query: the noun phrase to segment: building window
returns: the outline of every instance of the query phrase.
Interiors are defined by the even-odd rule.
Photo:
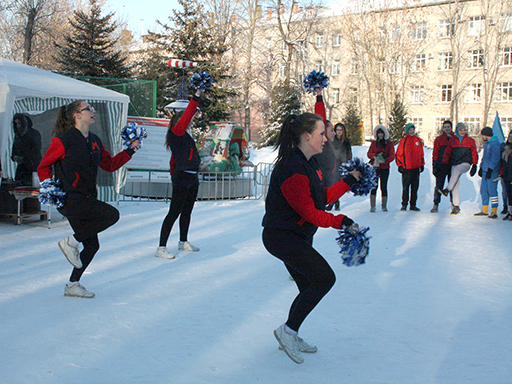
[[[450,116],[439,116],[434,118],[434,124],[432,132],[434,133],[434,137],[433,138],[429,132],[429,141],[433,141],[434,140],[436,136],[440,135],[442,132],[442,126],[444,121],[450,120]]]
[[[322,47],[324,42],[324,37],[323,33],[319,32],[316,35],[316,47]]]
[[[379,26],[381,27],[378,27],[378,32],[377,30],[378,35],[377,38],[377,42],[381,44],[385,44],[386,38],[386,31],[384,27],[383,26]]]
[[[451,52],[443,52],[438,54],[438,70],[441,71],[446,70],[450,70],[452,69],[453,61],[453,56]]]
[[[349,90],[350,100],[356,104],[358,103],[358,88],[356,87],[350,87]]]
[[[421,103],[423,102],[424,92],[424,87],[422,86],[412,86],[411,89],[411,103],[416,104]]]
[[[446,84],[448,85],[441,85],[439,88],[439,96],[438,101],[441,102],[450,102],[452,99],[452,85],[450,84]]]
[[[391,28],[391,33],[390,38],[392,43],[399,41],[400,37],[401,30],[400,25],[393,25]]]
[[[481,118],[479,117],[463,117],[462,120],[465,124],[469,133],[470,136],[478,136],[480,135],[481,127]]]
[[[468,53],[468,68],[482,68],[484,63],[484,51],[482,50],[470,50]]]
[[[336,31],[333,37],[333,45],[334,47],[338,47],[342,45],[341,44],[342,36],[340,31]]]
[[[415,133],[416,131],[416,135],[420,135],[422,131],[423,125],[423,117],[411,117],[408,119],[410,123],[414,124],[415,128],[416,128]]]
[[[281,64],[279,67],[278,73],[280,78],[285,78],[286,66],[285,64]]]
[[[484,34],[485,30],[485,17],[483,16],[470,16],[468,22],[468,31],[467,35],[470,36],[479,36]]]
[[[332,64],[332,75],[335,76],[339,75],[340,73],[340,60],[334,60]]]
[[[351,63],[350,73],[353,75],[359,74],[358,73],[358,63],[357,58],[352,58]]]
[[[415,57],[414,66],[413,71],[418,72],[422,72],[425,70],[426,66],[426,55],[424,54],[417,54]]]
[[[480,102],[481,100],[482,84],[478,83],[474,83],[469,85],[468,90],[468,96],[467,101],[470,102]]]
[[[439,33],[439,38],[448,38],[452,36],[455,28],[455,22],[450,22],[449,18],[444,20],[440,20],[439,23],[438,27]]]
[[[425,40],[427,37],[427,23],[425,22],[419,22],[417,23],[413,23],[412,26],[412,39],[417,40]]]
[[[497,84],[496,97],[496,101],[512,101],[512,82],[503,82]]]
[[[503,132],[506,138],[508,135],[508,133],[512,131],[512,116],[500,116]]]
[[[395,58],[393,59],[391,59],[389,66],[389,72],[390,74],[394,74],[398,72],[398,63],[399,59]]]
[[[333,88],[332,91],[331,98],[331,102],[332,104],[336,104],[340,103],[340,89],[338,88]]]
[[[385,59],[379,59],[377,63],[378,67],[378,73],[380,74],[384,74],[385,72]]]
[[[319,61],[316,61],[315,66],[315,70],[322,72],[324,72],[324,68],[323,63],[321,60],[317,60]]]
[[[502,50],[502,60],[501,65],[504,66],[512,66],[512,47],[507,47]]]
[[[502,13],[500,19],[500,25],[499,23],[500,31],[501,33],[512,32],[512,13]]]

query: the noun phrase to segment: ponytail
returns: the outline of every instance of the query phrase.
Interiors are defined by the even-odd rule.
[[[171,146],[172,128],[177,125],[180,119],[183,115],[185,111],[181,111],[174,113],[169,123],[168,129],[165,140],[165,145],[166,149],[170,150]]]
[[[283,123],[275,148],[278,149],[278,154],[276,162],[277,163],[284,159],[288,158],[292,153],[294,148],[299,146],[300,138],[305,132],[311,133],[315,130],[316,122],[319,121],[323,121],[321,117],[315,114],[309,113],[303,113],[305,114],[297,115],[291,114],[286,117]]]
[[[53,129],[53,136],[57,136],[62,134],[68,130],[74,127],[75,123],[74,116],[75,113],[80,113],[79,108],[83,100],[77,100],[66,106],[63,106],[59,108],[58,116]]]

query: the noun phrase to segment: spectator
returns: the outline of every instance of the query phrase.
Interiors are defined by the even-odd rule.
[[[444,188],[445,179],[449,180],[451,172],[451,168],[449,164],[444,164],[442,163],[444,151],[448,145],[450,138],[453,134],[452,122],[448,120],[443,122],[441,135],[437,136],[434,142],[434,146],[432,154],[432,170],[436,180],[436,184],[434,190],[434,205],[430,212],[434,213],[438,212],[438,208],[441,198],[441,192]]]
[[[39,132],[32,127],[32,121],[27,115],[21,114],[15,114],[13,118],[13,123],[15,136],[11,156],[12,160],[17,163],[15,178],[16,184],[31,186],[33,172],[36,172],[41,159],[41,136]]]
[[[406,136],[400,140],[396,153],[396,161],[399,171],[402,175],[402,202],[401,211],[406,211],[408,203],[411,211],[421,211],[417,206],[417,195],[419,187],[420,173],[423,172],[425,163],[424,159],[423,142],[420,138],[415,135],[415,127],[412,123],[408,123],[405,128]]]
[[[507,214],[504,218],[504,220],[512,221],[512,129],[508,135],[507,140],[504,145],[501,156],[502,158],[502,177],[503,185],[505,186],[508,200],[507,202],[508,210]]]

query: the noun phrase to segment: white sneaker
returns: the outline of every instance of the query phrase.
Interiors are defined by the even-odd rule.
[[[167,259],[174,259],[175,257],[176,256],[172,254],[167,251],[166,247],[159,247],[156,252],[155,255],[157,257]]]
[[[299,347],[299,351],[303,353],[316,353],[318,349],[316,346],[312,345],[311,345],[301,338],[297,336]],[[281,346],[277,347],[281,350],[282,350],[282,347]]]
[[[91,298],[95,297],[95,294],[86,290],[86,288],[76,281],[75,283],[68,284],[65,285],[64,295],[67,296],[78,297],[87,298]]]
[[[182,242],[180,241],[178,244],[178,248],[179,250],[192,251],[199,251],[200,249],[189,242],[188,241]]]
[[[302,364],[304,360],[299,349],[299,345],[298,336],[294,335],[289,335],[285,330],[285,323],[278,328],[274,331],[274,335],[277,340],[284,351],[288,356],[291,360],[298,364]]]
[[[67,238],[64,239],[58,242],[58,245],[61,250],[67,259],[74,267],[78,269],[82,268],[82,263],[80,259],[80,253],[78,249],[78,247],[73,247],[69,245],[68,240]]]

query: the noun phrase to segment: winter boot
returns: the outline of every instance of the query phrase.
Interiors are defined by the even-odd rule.
[[[375,212],[376,210],[376,195],[370,195],[370,206],[371,204],[370,212]]]
[[[458,206],[452,206],[451,216],[452,215],[458,215],[456,214],[460,213],[460,207]]]
[[[508,206],[505,205],[503,208],[503,210],[499,213],[503,215],[509,214],[508,213]]]
[[[438,204],[434,204],[434,205],[430,212],[433,213],[437,213],[438,211]]]
[[[387,202],[388,198],[387,196],[383,196],[382,199],[382,210],[383,212],[387,212],[388,211],[387,206]]]
[[[488,214],[488,205],[485,205],[483,206],[481,211],[473,215],[476,216],[487,216]]]

